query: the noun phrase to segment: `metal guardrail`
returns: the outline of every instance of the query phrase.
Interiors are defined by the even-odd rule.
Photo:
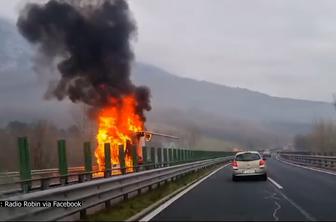
[[[311,155],[293,154],[287,153],[279,153],[279,156],[284,159],[288,160],[295,163],[303,165],[312,166],[319,168],[323,168],[327,169],[336,170],[336,156],[313,155]]]
[[[29,181],[32,182],[32,190],[41,189],[46,189],[49,185],[54,186],[62,183],[60,178],[62,177],[59,172],[59,168],[50,168],[52,169],[32,170],[32,179]],[[22,183],[25,183],[20,178],[20,173],[15,171],[13,172],[8,172],[0,173],[0,195],[21,192],[22,190]],[[83,166],[79,167],[69,167],[69,182],[75,180],[71,176],[77,175],[84,172],[84,167]],[[96,166],[93,167],[95,171],[99,168]]]
[[[32,171],[32,180],[36,180],[44,178],[51,177],[61,176],[58,168],[53,168],[49,169],[33,170]],[[4,185],[3,181],[9,181],[13,183],[16,183],[21,181],[20,176],[20,172],[14,171],[12,172],[1,172],[0,175],[0,188],[3,183]],[[82,172],[84,172],[84,167],[82,166],[80,167],[70,167],[69,170],[69,174],[74,174]],[[94,167],[95,170],[99,167],[95,166]],[[1,192],[1,187],[0,190]]]
[[[124,167],[126,168],[115,167],[108,171],[100,171],[97,166],[93,166],[93,171],[86,172],[83,167],[75,167],[69,168],[69,173],[66,175],[60,175],[59,170],[57,169],[52,169],[36,170],[32,171],[32,179],[26,180],[20,180],[18,172],[9,172],[4,174],[2,173],[0,177],[0,193],[0,199],[2,195],[3,196],[8,197],[8,196],[17,195],[21,193],[34,192],[41,190],[45,190],[59,186],[71,185],[76,183],[80,183],[92,180],[95,180],[117,175],[131,173],[128,171],[137,172],[157,168],[165,167],[180,164],[196,161],[191,159],[192,160],[174,161],[170,161],[158,163],[152,163],[144,164],[133,167]],[[8,175],[7,180],[2,178],[6,178],[6,175]]]
[[[90,208],[105,203],[105,206],[109,206],[111,200],[120,197],[126,196],[130,193],[135,192],[141,193],[141,190],[160,183],[181,175],[217,164],[229,161],[233,157],[224,157],[220,158],[199,161],[161,168],[107,178],[99,180],[89,181],[89,182],[60,187],[48,190],[24,194],[7,198],[7,200],[18,201],[22,200],[31,201],[44,200],[52,201],[56,200],[65,201],[82,201],[82,206],[77,208],[35,207],[37,208],[0,208],[0,220],[24,220],[37,221],[35,220],[52,221],[59,220],[68,216],[79,213],[82,219],[86,215],[86,211]]]
[[[50,168],[50,169],[32,170],[32,176],[41,177],[47,175],[55,174],[59,174],[59,169],[57,168]],[[18,180],[20,176],[20,172],[16,171],[11,171],[13,172],[4,172],[0,173],[0,178],[3,177],[7,177],[18,178]],[[82,166],[78,167],[71,167],[69,168],[69,172],[77,172],[84,171],[84,167]]]
[[[321,156],[336,156],[336,152],[328,151],[330,152],[320,152],[304,151],[282,151],[279,153],[286,154],[293,154],[304,155]]]

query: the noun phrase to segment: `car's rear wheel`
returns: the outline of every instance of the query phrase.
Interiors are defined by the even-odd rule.
[[[262,175],[262,179],[263,181],[267,181],[267,174],[266,173]]]
[[[232,181],[237,181],[238,180],[237,176],[233,175],[232,176]]]

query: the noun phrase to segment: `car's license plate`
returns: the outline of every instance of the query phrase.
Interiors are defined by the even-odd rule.
[[[243,173],[248,174],[255,173],[255,170],[244,170]]]

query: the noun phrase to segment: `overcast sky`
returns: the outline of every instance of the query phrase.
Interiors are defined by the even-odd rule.
[[[138,36],[134,45],[137,60],[158,66],[178,75],[201,80],[205,80],[226,85],[247,88],[276,96],[326,101],[332,101],[332,93],[336,92],[334,85],[336,81],[336,1],[311,0],[229,0],[129,0],[138,28]],[[21,0],[1,1],[0,0],[0,16],[16,19]]]

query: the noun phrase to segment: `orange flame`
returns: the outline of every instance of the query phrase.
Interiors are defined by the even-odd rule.
[[[98,145],[95,152],[95,156],[100,170],[105,170],[104,161],[104,143],[110,143],[111,151],[111,163],[119,165],[119,146],[122,145],[125,153],[125,162],[128,172],[132,171],[133,162],[130,148],[135,146],[127,146],[127,144],[139,145],[136,136],[136,132],[143,131],[144,129],[144,123],[140,117],[136,112],[136,100],[134,95],[129,95],[119,99],[111,98],[111,105],[100,110],[98,114],[98,133],[96,137],[97,139]],[[142,159],[142,156],[137,147],[137,153]]]

